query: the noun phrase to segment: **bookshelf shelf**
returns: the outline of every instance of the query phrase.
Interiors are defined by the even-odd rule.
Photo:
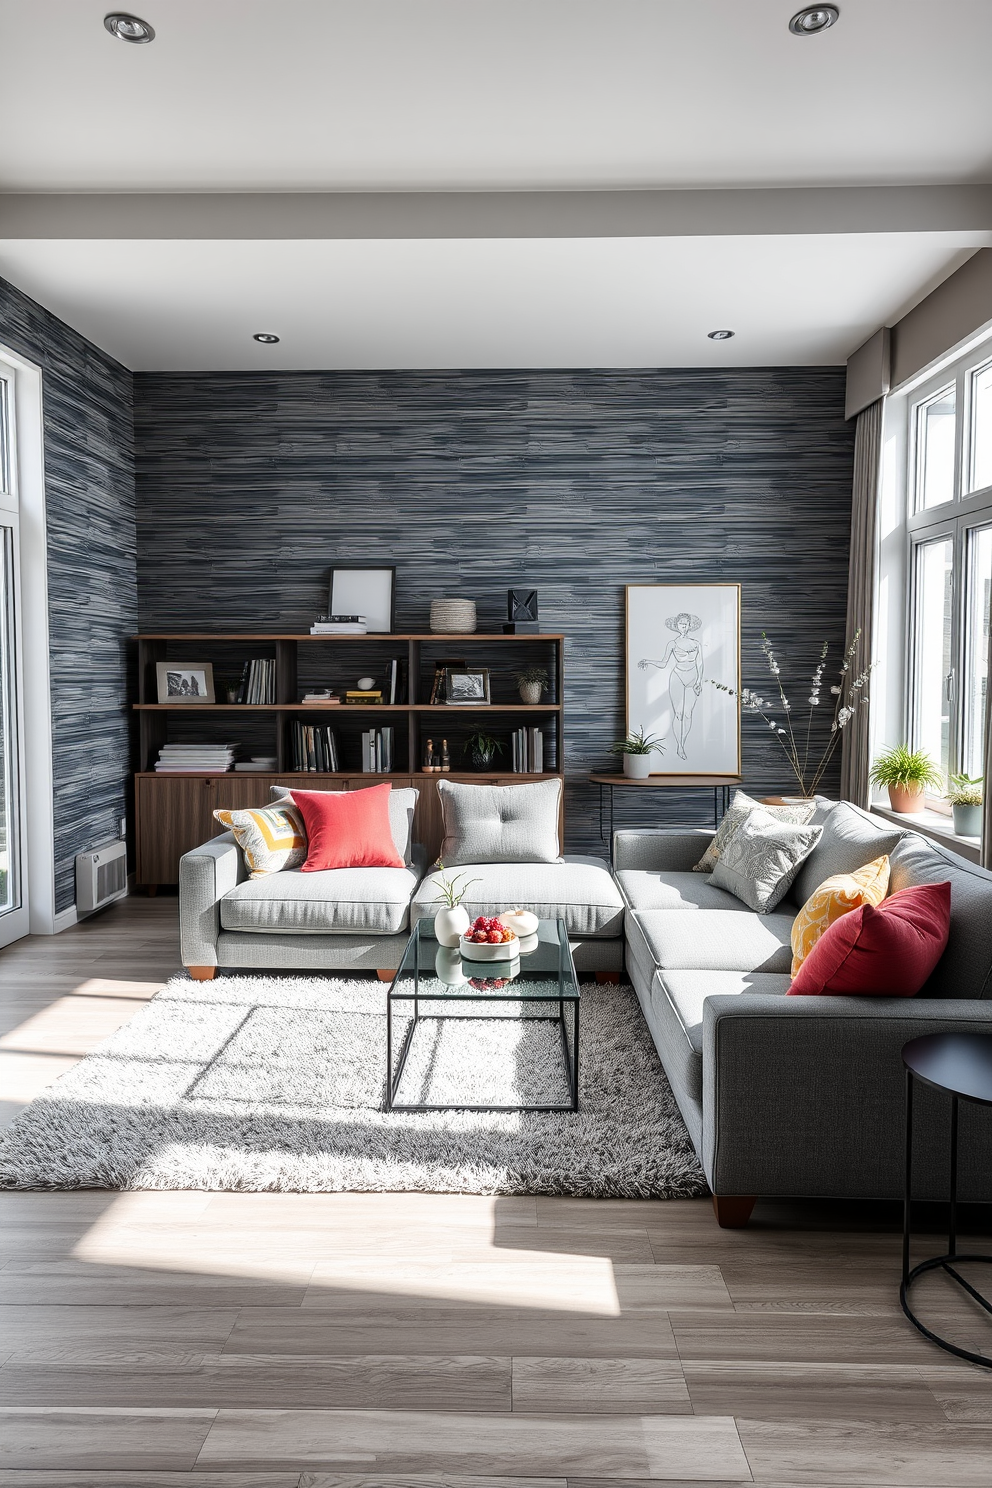
[[[143,633],[135,637],[138,655],[138,769],[136,773],[137,883],[147,886],[176,883],[180,855],[217,833],[213,809],[236,809],[267,803],[271,784],[288,781],[315,789],[351,789],[383,781],[420,788],[414,833],[435,856],[440,844],[440,799],[435,788],[438,779],[497,784],[564,778],[564,635],[554,632],[521,635],[486,632],[443,634],[423,631],[346,635],[191,630]],[[163,661],[212,660],[216,669],[239,675],[245,660],[274,658],[275,702],[264,704],[158,702],[156,667]],[[540,663],[550,674],[549,700],[536,704],[508,701],[463,705],[429,703],[436,663],[461,655],[478,658],[503,696],[516,685],[508,680],[523,664]],[[167,743],[209,738],[210,719],[225,739],[238,737],[248,752],[276,758],[276,770],[178,773],[153,770],[160,749]],[[338,687],[364,670],[379,677],[393,661],[405,676],[406,700],[400,704],[301,704],[302,684],[324,674]],[[292,770],[295,725],[308,721],[335,732],[340,768],[334,772]],[[378,715],[393,729],[393,769],[387,774],[362,769],[361,735]],[[555,767],[539,773],[512,770],[512,733],[525,724],[542,732],[545,762]],[[485,773],[455,767],[468,761],[465,736],[480,727],[500,738],[505,748]],[[442,736],[448,739],[453,768],[445,776],[422,769],[427,737],[439,746]],[[235,716],[242,720],[236,735],[231,732]]]

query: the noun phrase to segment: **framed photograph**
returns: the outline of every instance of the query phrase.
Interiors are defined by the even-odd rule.
[[[337,565],[332,569],[329,590],[329,614],[334,615],[363,615],[366,619],[368,632],[391,633],[395,630],[395,566],[370,568],[365,566]]]
[[[214,704],[215,698],[212,663],[180,662],[157,662],[156,668],[158,703],[179,704]]]
[[[447,704],[467,706],[486,704],[490,704],[489,668],[475,668],[460,670],[448,668],[445,673],[445,700]]]
[[[739,776],[741,771],[740,698],[721,691],[712,683],[716,682],[740,692],[740,584],[731,583],[710,584],[635,584],[626,586],[626,731],[641,729],[658,740],[662,751],[652,755],[651,775],[688,775]]]

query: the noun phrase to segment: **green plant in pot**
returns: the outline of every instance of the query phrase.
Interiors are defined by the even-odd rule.
[[[951,804],[955,833],[961,836],[980,837],[982,833],[983,801],[983,776],[973,777],[963,774],[951,775],[947,798]]]
[[[653,736],[645,734],[643,728],[628,732],[625,738],[614,743],[609,752],[623,756],[623,773],[630,778],[645,779],[650,776],[651,754],[664,752],[664,746]]]
[[[537,665],[533,665],[521,669],[514,674],[522,701],[526,704],[535,705],[540,703],[543,692],[547,690],[548,682],[548,673],[545,667]]]
[[[944,782],[941,771],[925,751],[914,751],[904,744],[888,748],[875,759],[870,776],[872,783],[887,788],[892,810],[903,814],[919,813],[924,809],[925,793],[928,786],[935,792],[943,792]]]
[[[467,737],[462,751],[469,756],[474,767],[481,771],[490,770],[495,756],[504,752],[504,745],[494,737],[481,730],[476,730]]]

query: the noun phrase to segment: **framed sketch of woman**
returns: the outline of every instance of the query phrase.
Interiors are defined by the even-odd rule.
[[[710,585],[636,584],[626,586],[626,724],[628,731],[641,728],[661,741],[664,752],[655,756],[654,775],[740,775],[740,718],[738,698],[709,685],[714,680],[740,692],[740,585],[727,583]]]

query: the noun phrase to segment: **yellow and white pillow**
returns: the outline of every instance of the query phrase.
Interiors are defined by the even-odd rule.
[[[223,826],[232,832],[243,853],[251,878],[259,878],[280,871],[299,867],[307,860],[308,842],[301,813],[292,801],[284,801],[272,806],[232,811],[221,809],[214,810],[213,815]]]
[[[794,921],[791,934],[792,962],[791,975],[795,977],[801,965],[830,924],[845,914],[866,904],[876,907],[885,899],[888,890],[890,871],[889,856],[882,856],[851,873],[834,875],[821,883],[805,903]]]

